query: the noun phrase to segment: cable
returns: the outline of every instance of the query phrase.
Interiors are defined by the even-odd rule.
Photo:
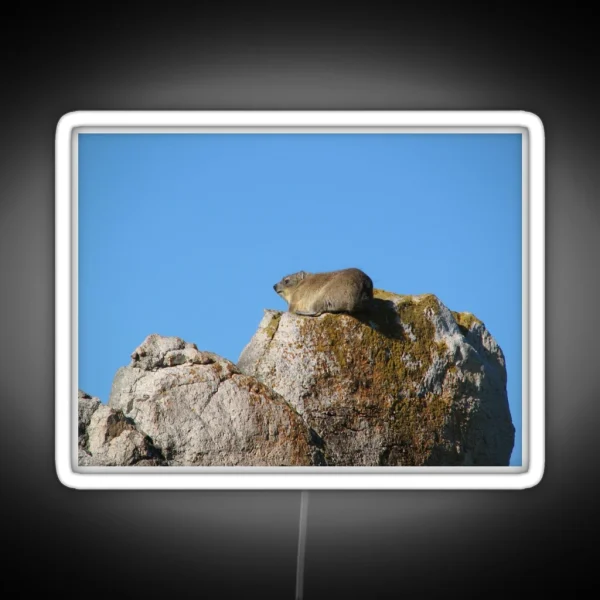
[[[304,569],[305,559],[306,534],[307,528],[307,514],[309,495],[309,491],[302,491],[301,496],[298,543],[297,565],[296,580],[296,591],[295,600],[303,600]]]

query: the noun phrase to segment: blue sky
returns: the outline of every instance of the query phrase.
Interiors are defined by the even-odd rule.
[[[271,287],[284,275],[300,270],[317,272],[358,266],[370,275],[376,287],[403,294],[434,293],[451,310],[472,312],[484,322],[506,355],[508,376],[508,397],[517,434],[511,465],[521,465],[521,135],[515,134],[79,134],[79,388],[107,402],[115,370],[129,362],[131,352],[151,333],[180,337],[236,362],[267,308],[285,310],[286,306]]]

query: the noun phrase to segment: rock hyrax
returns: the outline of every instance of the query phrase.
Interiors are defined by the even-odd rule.
[[[366,308],[373,297],[373,283],[369,276],[355,267],[343,270],[313,274],[303,271],[285,276],[282,280],[273,286],[275,291],[288,303],[288,311],[299,315],[312,316],[318,316],[325,312],[332,313],[344,312],[349,313],[360,312]]]

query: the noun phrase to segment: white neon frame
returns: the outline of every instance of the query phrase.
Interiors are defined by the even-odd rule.
[[[58,122],[56,134],[56,199],[55,214],[56,304],[55,429],[56,467],[58,478],[65,486],[78,489],[359,489],[395,490],[400,489],[523,489],[535,486],[542,479],[545,463],[545,166],[544,130],[541,120],[533,113],[521,111],[77,111],[65,114]],[[358,127],[364,132],[376,131],[445,132],[523,132],[522,260],[523,320],[523,467],[275,467],[271,468],[167,467],[124,467],[84,468],[75,466],[77,453],[76,417],[77,393],[77,205],[75,201],[77,192],[77,133],[85,131],[143,132],[148,131],[178,132],[211,131],[269,132],[292,131],[299,133],[326,132],[332,128],[341,133]]]

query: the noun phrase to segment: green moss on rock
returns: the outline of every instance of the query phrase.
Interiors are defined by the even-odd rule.
[[[457,323],[458,324],[468,329],[471,329],[472,325],[476,323],[479,324],[483,324],[483,322],[476,317],[472,313],[466,312],[459,312],[451,311]]]
[[[265,332],[269,338],[269,340],[273,338],[278,329],[281,318],[283,313],[279,312],[275,312],[277,313],[272,314],[271,320],[268,324],[264,329]]]
[[[331,435],[332,429],[358,431],[364,417],[376,417],[376,422],[388,424],[390,438],[396,448],[404,447],[407,454],[402,460],[403,464],[423,464],[436,442],[436,436],[443,426],[450,407],[449,399],[429,394],[423,395],[423,381],[435,358],[446,354],[446,343],[435,340],[435,330],[431,317],[440,311],[439,301],[434,295],[402,296],[377,290],[376,299],[386,304],[375,304],[370,312],[357,318],[346,315],[326,314],[318,318],[304,318],[299,327],[303,339],[314,348],[317,381],[311,392],[317,405],[324,399],[337,418],[335,423],[328,420],[331,415],[313,415],[318,425],[317,430]],[[387,464],[386,454],[392,452],[391,447],[386,449],[379,464]]]
[[[478,324],[483,325],[483,322],[476,317],[472,313],[466,312],[461,312],[451,311],[452,314],[462,334],[465,335],[472,329],[473,325]]]
[[[406,296],[401,295],[386,291],[386,290],[375,288],[373,291],[374,298],[384,300],[390,300],[394,301],[406,297]]]

